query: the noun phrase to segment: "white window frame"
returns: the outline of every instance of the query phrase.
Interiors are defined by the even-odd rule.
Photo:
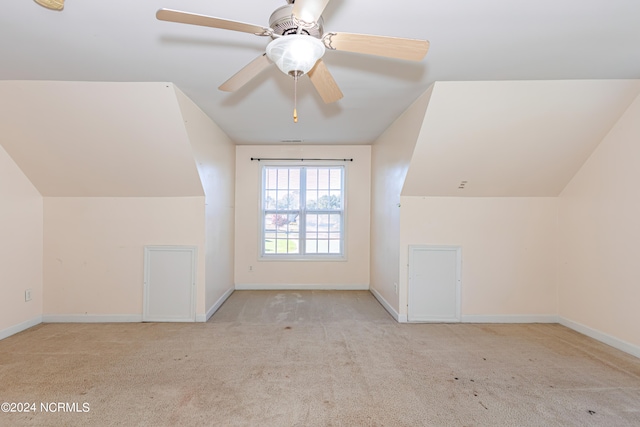
[[[259,227],[260,231],[259,260],[274,261],[346,261],[346,239],[347,235],[346,228],[347,200],[347,165],[341,162],[320,161],[287,162],[277,161],[279,162],[262,161],[260,176]],[[266,172],[267,168],[285,168],[290,169],[297,168],[301,169],[300,196],[300,201],[299,216],[299,243],[300,253],[295,254],[281,253],[265,253],[265,216],[270,210],[265,208],[265,194]],[[307,210],[303,203],[306,193],[306,168],[341,168],[341,210],[310,211],[316,213],[340,214],[340,254],[316,253],[306,253],[306,228],[305,219]]]

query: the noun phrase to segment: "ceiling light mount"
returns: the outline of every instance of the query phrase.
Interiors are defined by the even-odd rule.
[[[310,23],[303,21],[294,15],[293,12],[294,5],[290,3],[275,10],[269,18],[269,26],[275,34],[279,35],[304,34],[310,35],[320,39],[323,34],[323,20],[321,16],[315,21]]]

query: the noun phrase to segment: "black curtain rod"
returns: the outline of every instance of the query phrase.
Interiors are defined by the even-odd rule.
[[[274,161],[338,161],[353,162],[353,158],[332,159],[324,158],[306,158],[308,159],[302,158],[257,158],[251,157],[251,161],[273,160]]]

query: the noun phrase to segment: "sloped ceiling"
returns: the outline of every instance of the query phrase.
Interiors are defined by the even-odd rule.
[[[640,92],[640,80],[574,80],[566,81],[456,82],[439,82],[435,84],[402,191],[404,196],[524,196],[557,196],[570,180]]]
[[[640,80],[575,80],[570,81],[450,82],[439,82],[435,84],[424,116],[402,192],[405,196],[557,196],[630,104],[640,94]],[[43,196],[103,197],[150,196],[202,196],[203,192],[190,144],[173,85],[166,83],[129,83],[6,81],[0,83],[0,143],[37,188]],[[463,189],[459,188],[461,181],[467,181]]]
[[[174,85],[165,83],[129,83],[9,81],[0,81],[0,143],[43,196],[95,197],[162,196],[200,196],[204,195],[176,97]]]
[[[301,139],[306,144],[347,144],[372,143],[415,99],[436,81],[600,79],[640,79],[640,0],[540,0],[534,1],[478,0],[330,0],[324,14],[325,30],[425,39],[432,43],[425,60],[415,63],[343,52],[327,52],[324,60],[345,95],[338,103],[325,105],[304,77],[299,88],[299,123],[292,123],[293,81],[273,66],[235,94],[218,91],[218,86],[264,51],[269,39],[245,33],[158,21],[154,18],[157,8],[171,8],[263,25],[275,9],[286,4],[285,0],[204,1],[200,0],[66,0],[64,12],[49,11],[31,0],[2,0],[0,19],[0,80],[46,80],[141,82],[173,82],[237,143],[258,144],[280,144],[282,140]]]
[[[460,195],[458,183],[468,180],[464,195],[555,195],[590,152],[633,93],[635,86],[579,86],[587,79],[640,79],[640,0],[582,0],[519,2],[500,0],[409,0],[401,2],[370,0],[330,0],[323,16],[325,31],[343,31],[431,40],[431,48],[425,60],[415,63],[344,52],[327,52],[324,59],[345,95],[339,102],[325,106],[306,79],[299,84],[299,124],[292,123],[293,83],[273,66],[236,93],[220,92],[216,87],[265,50],[268,39],[245,33],[158,21],[155,17],[157,8],[171,8],[263,25],[284,0],[252,0],[217,2],[197,0],[67,0],[63,12],[48,11],[31,0],[4,0],[0,21],[0,142],[44,195],[185,195],[202,193],[191,157],[187,162],[188,142],[175,101],[163,98],[160,90],[141,89],[172,82],[200,107],[236,144],[282,144],[282,140],[303,140],[302,144],[372,144],[435,81],[442,92],[432,99],[403,194],[428,195]],[[553,89],[538,91],[533,81],[552,82]],[[499,81],[515,91],[500,90]],[[121,87],[101,82],[123,82]]]

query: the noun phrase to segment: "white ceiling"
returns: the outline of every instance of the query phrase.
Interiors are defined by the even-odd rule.
[[[343,31],[430,40],[432,49],[421,63],[414,63],[343,52],[327,52],[324,59],[345,96],[335,104],[325,105],[305,78],[299,89],[299,124],[291,122],[293,81],[272,67],[233,95],[216,90],[220,84],[264,51],[268,39],[242,33],[159,21],[154,18],[157,8],[172,8],[267,26],[270,12],[287,3],[283,0],[206,1],[200,0],[67,0],[63,12],[49,11],[30,0],[3,0],[0,22],[0,80],[46,80],[140,82],[173,82],[238,143],[279,143],[283,140],[301,139],[306,143],[360,144],[372,142],[434,81],[601,79],[640,79],[640,2],[636,0],[540,0],[533,2],[506,0],[407,0],[400,2],[364,0],[332,0],[324,13],[325,31]]]

